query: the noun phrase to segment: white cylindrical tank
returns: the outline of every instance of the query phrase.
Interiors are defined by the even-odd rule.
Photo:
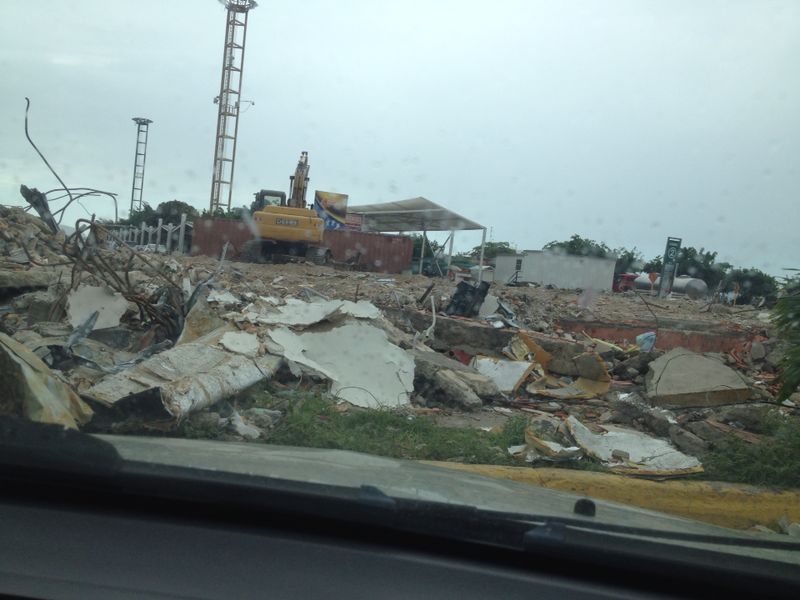
[[[708,296],[708,286],[703,280],[686,276],[680,276],[675,278],[671,292],[685,294],[692,299],[701,299]],[[651,284],[648,275],[641,275],[634,282],[637,290],[651,290]],[[658,289],[660,282],[660,276],[654,285],[654,289]]]

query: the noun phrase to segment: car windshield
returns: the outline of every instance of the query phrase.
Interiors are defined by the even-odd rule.
[[[577,495],[613,505],[620,523],[630,507],[643,528],[715,526],[731,535],[783,540],[800,534],[800,251],[796,205],[800,187],[800,5],[795,0],[714,2],[369,1],[281,3],[240,0],[105,2],[3,3],[0,164],[0,379],[10,391],[0,403],[1,412],[102,437],[132,458],[149,446],[163,462],[179,462],[189,443],[208,457],[202,468],[237,471],[234,448],[252,449],[266,465],[282,447],[281,459],[303,465],[301,449],[326,449],[324,481],[368,485],[461,505],[482,477],[509,480],[505,499],[480,497],[482,507],[523,511],[525,491],[547,492],[529,512],[555,511]],[[350,478],[355,454],[368,455],[357,479]],[[413,477],[436,469],[447,477]]]

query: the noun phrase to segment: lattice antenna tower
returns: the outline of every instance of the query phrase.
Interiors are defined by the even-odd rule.
[[[132,119],[137,125],[134,168],[133,175],[131,198],[130,213],[141,210],[143,205],[142,199],[145,170],[146,154],[149,126],[153,122],[149,119],[140,117],[136,117]]]
[[[220,88],[220,92],[215,101],[218,105],[218,113],[210,203],[210,209],[212,213],[221,208],[229,211],[231,206],[239,115],[247,23],[249,11],[258,5],[254,0],[225,0],[223,4],[227,10],[225,39]]]

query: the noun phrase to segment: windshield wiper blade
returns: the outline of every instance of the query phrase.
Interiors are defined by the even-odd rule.
[[[529,531],[529,541],[555,541],[574,531],[581,530],[606,534],[609,533],[670,541],[684,541],[707,544],[782,550],[800,551],[800,543],[789,540],[772,540],[753,537],[732,535],[728,536],[682,532],[621,525],[593,520],[554,516],[477,509],[481,515],[535,525]]]
[[[589,533],[616,534],[668,541],[682,541],[703,544],[780,550],[785,551],[800,551],[800,543],[790,541],[774,540],[733,535],[729,536],[720,536],[708,534],[699,534],[635,527],[630,527],[604,523],[590,523],[580,522],[576,523],[560,518],[544,518],[544,523],[538,525],[526,533],[527,540],[533,543],[565,541],[576,532]]]
[[[644,538],[651,540],[679,541],[713,545],[771,549],[787,551],[800,551],[800,544],[785,536],[780,539],[768,539],[737,535],[735,531],[729,536],[655,529],[614,524],[591,518],[576,518],[539,514],[533,514],[485,509],[474,506],[392,497],[371,486],[362,486],[360,503],[377,506],[377,502],[368,502],[362,491],[370,488],[369,499],[381,494],[383,498],[394,500],[394,505],[385,499],[380,508],[390,508],[396,515],[404,517],[426,515],[435,521],[439,519],[480,521],[485,524],[492,523],[496,526],[517,527],[529,543],[561,543],[582,534],[617,534],[621,536]]]

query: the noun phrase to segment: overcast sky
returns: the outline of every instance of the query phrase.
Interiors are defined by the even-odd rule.
[[[616,246],[639,247],[648,258],[662,253],[667,235],[681,237],[685,244],[718,250],[723,260],[780,274],[782,267],[800,267],[800,1],[572,1],[316,0],[263,3],[250,14],[242,98],[256,103],[241,115],[234,190],[235,205],[249,204],[258,188],[286,188],[301,149],[310,155],[310,188],[348,193],[352,205],[424,196],[489,227],[492,238],[530,250],[577,233]],[[33,3],[3,1],[0,10],[0,203],[20,204],[19,183],[47,190],[58,185],[23,137],[24,97],[31,97],[30,135],[69,186],[90,186],[118,193],[122,212],[129,207],[135,136],[134,115],[151,118],[144,199],[153,206],[176,197],[201,209],[208,207],[223,37],[226,10],[214,0],[40,1]],[[89,200],[85,207],[103,217],[114,216],[108,200]],[[462,233],[455,238],[459,250],[478,244],[480,234]],[[66,215],[72,220],[86,214],[77,206]]]

